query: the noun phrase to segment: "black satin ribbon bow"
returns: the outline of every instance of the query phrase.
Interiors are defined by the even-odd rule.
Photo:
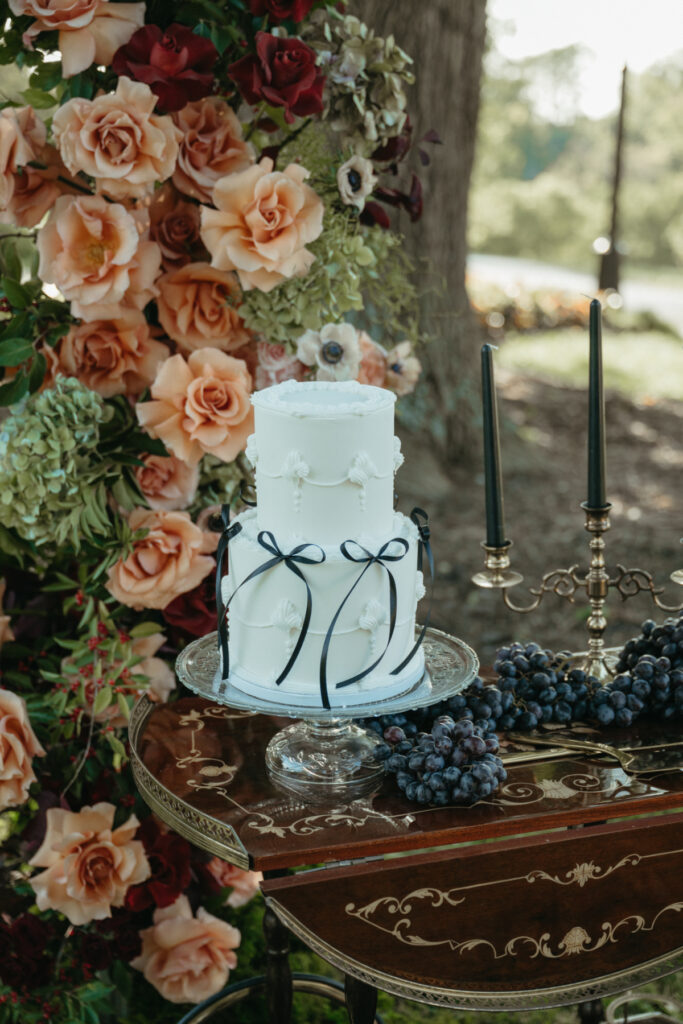
[[[357,682],[372,672],[379,664],[385,655],[393,637],[396,623],[397,601],[397,590],[395,578],[386,562],[399,562],[409,551],[409,543],[403,538],[397,537],[389,540],[374,555],[356,541],[348,540],[341,544],[340,549],[344,557],[350,561],[366,565],[342,601],[330,624],[326,634],[323,646],[320,665],[320,689],[324,708],[330,708],[327,681],[327,663],[330,645],[335,626],[344,607],[367,571],[374,563],[386,571],[389,585],[389,607],[390,617],[387,643],[379,657],[361,672],[336,684],[336,689],[343,688]],[[390,554],[391,545],[398,545],[401,549],[400,553]],[[361,555],[353,555],[350,549],[351,544],[360,551]]]
[[[306,588],[306,608],[300,633],[288,662],[276,680],[276,685],[280,685],[286,677],[296,661],[307,635],[312,612],[312,596],[309,584],[299,565],[309,565],[320,564],[325,561],[325,553],[320,546],[312,543],[304,543],[297,546],[287,553],[281,551],[273,534],[269,531],[261,531],[257,538],[259,544],[273,556],[250,573],[237,587],[230,596],[224,606],[223,619],[231,602],[240,589],[252,580],[282,563],[303,582]],[[227,642],[224,648],[221,644],[223,656],[223,680],[227,679],[229,674],[229,653]],[[302,553],[310,548],[317,549],[320,557],[307,556]]]
[[[434,557],[430,542],[431,531],[430,531],[428,514],[421,507],[414,507],[409,517],[417,528],[419,537],[417,569],[421,571],[423,567],[423,556],[426,555],[430,573],[429,584],[429,598],[427,610],[420,632],[412,648],[408,654],[398,666],[392,670],[391,675],[398,675],[413,658],[423,641],[431,619],[433,596],[433,587],[435,575]]]

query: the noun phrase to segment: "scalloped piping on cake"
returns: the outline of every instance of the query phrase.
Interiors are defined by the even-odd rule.
[[[377,411],[396,401],[396,395],[389,390],[368,385],[362,385],[355,381],[339,382],[320,381],[310,382],[287,381],[251,394],[252,405],[299,417],[310,415],[341,418],[353,415],[363,415]],[[303,396],[307,393],[318,392],[323,394],[327,391],[334,394],[358,395],[358,401],[349,401],[342,405],[332,402],[328,405],[307,401]],[[298,394],[300,399],[295,403],[287,400],[287,396]]]

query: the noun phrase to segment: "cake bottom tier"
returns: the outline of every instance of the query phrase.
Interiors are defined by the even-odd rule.
[[[408,691],[424,674],[424,656],[420,648],[406,661],[415,644],[416,605],[424,589],[417,567],[418,535],[413,522],[396,513],[391,534],[383,538],[361,538],[360,542],[321,546],[295,541],[284,545],[272,534],[260,533],[255,511],[250,510],[237,518],[242,530],[229,543],[229,575],[222,580],[223,601],[229,602],[229,681],[233,686],[253,696],[303,708],[348,706],[386,699]],[[302,639],[307,609],[310,605],[310,621]],[[392,633],[392,591],[395,596]]]

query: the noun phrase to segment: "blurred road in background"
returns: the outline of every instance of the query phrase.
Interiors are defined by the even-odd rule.
[[[528,291],[551,289],[571,294],[593,296],[597,287],[597,274],[583,274],[563,267],[522,258],[471,253],[468,259],[468,273],[487,281],[493,282],[506,290],[518,286]],[[624,280],[621,291],[625,309],[631,311],[649,311],[670,325],[683,337],[683,274],[680,287],[655,283],[645,280]]]

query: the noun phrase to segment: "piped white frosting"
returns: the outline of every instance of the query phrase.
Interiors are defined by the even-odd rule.
[[[269,409],[292,416],[333,417],[342,417],[368,414],[395,404],[396,396],[389,390],[359,383],[355,381],[336,382],[322,381],[301,382],[289,380],[254,393],[251,397],[252,404],[257,408]]]

